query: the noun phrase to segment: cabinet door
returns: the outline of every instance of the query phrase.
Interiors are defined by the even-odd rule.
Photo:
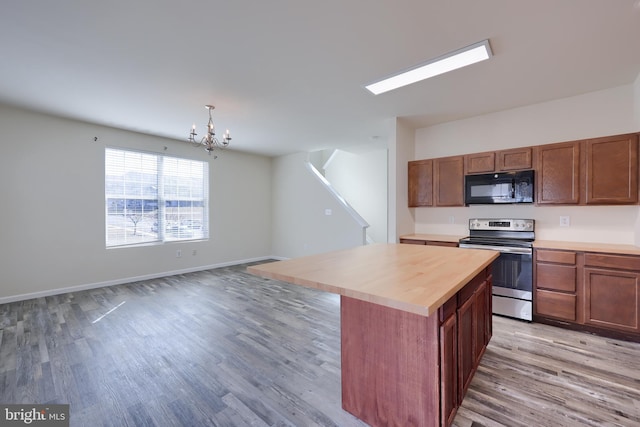
[[[408,207],[433,206],[433,161],[430,159],[408,162]]]
[[[457,314],[458,330],[458,377],[459,383],[458,388],[459,400],[461,401],[470,383],[474,370],[476,359],[476,332],[475,327],[476,309],[475,298],[472,296],[458,308]]]
[[[489,173],[495,171],[495,152],[488,152],[484,153],[478,153],[466,155],[464,159],[465,165],[465,173],[468,174]]]
[[[634,204],[638,202],[638,138],[636,134],[587,140],[586,145],[586,204]]]
[[[531,147],[525,147],[514,149],[497,151],[497,171],[506,171],[530,169],[534,166],[532,160],[533,159],[532,152],[533,151]]]
[[[434,159],[435,206],[464,206],[464,156],[451,157]]]
[[[536,176],[537,194],[537,204],[578,204],[580,200],[579,192],[580,188],[580,141],[574,142],[543,145],[537,147],[537,172]]]
[[[486,328],[485,345],[488,345],[492,337],[492,331],[493,333],[492,324],[493,319],[492,316],[493,311],[492,300],[492,282],[493,278],[492,276],[490,266],[487,271],[488,271],[488,276],[486,282],[486,288],[485,292],[486,296],[486,307],[487,311],[486,322]]]
[[[455,312],[447,318],[447,319],[440,327],[440,355],[441,361],[440,365],[441,385],[441,416],[442,425],[448,426],[452,424],[458,404],[458,377],[457,354],[457,322]]]
[[[486,282],[483,282],[478,288],[474,296],[475,312],[474,324],[475,336],[475,346],[474,350],[475,358],[475,365],[479,363],[488,342],[487,337],[488,333],[487,328],[487,317],[491,315],[488,311],[486,291],[488,290]]]
[[[630,332],[640,332],[640,273],[633,271],[623,271],[585,267],[584,272],[585,298],[585,323],[590,325]]]

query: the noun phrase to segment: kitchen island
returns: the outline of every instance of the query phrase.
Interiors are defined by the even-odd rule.
[[[429,426],[450,425],[491,336],[491,264],[500,254],[493,251],[399,244],[377,244],[248,267],[250,273],[341,295],[341,349],[342,405],[344,409],[372,426]]]

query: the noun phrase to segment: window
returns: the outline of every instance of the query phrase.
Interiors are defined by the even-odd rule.
[[[208,163],[148,153],[107,148],[105,152],[106,247],[111,247],[147,243],[199,239],[208,239]]]

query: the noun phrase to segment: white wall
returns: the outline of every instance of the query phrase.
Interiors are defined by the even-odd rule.
[[[511,148],[590,138],[638,131],[637,121],[634,115],[634,91],[632,86],[628,85],[582,95],[475,117],[416,130],[416,144],[415,153],[416,159],[471,153],[497,149]]]
[[[272,225],[273,253],[279,257],[292,258],[362,245],[364,238],[363,230],[355,220],[317,178],[310,173],[306,166],[308,155],[303,153],[279,157],[273,160],[273,176],[272,180],[273,192],[273,220]],[[325,209],[331,209],[332,215],[325,215]]]
[[[366,232],[374,242],[387,242],[387,149],[381,149],[363,150],[354,153],[341,150],[337,150],[324,170],[326,178],[331,184],[364,219],[370,225]]]
[[[622,86],[574,97],[504,111],[416,130],[415,138],[415,159],[431,158],[515,147],[536,145],[639,131],[637,94],[639,90],[637,85]],[[639,206],[596,207],[472,206],[456,208],[414,208],[415,220],[415,232],[422,233],[467,234],[468,219],[475,217],[523,217],[536,219],[536,238],[550,240],[594,241],[608,243],[635,244],[635,232]],[[570,215],[571,227],[559,227],[560,215]]]
[[[239,262],[271,256],[271,159],[227,150],[215,161],[203,151],[183,142],[48,116],[0,105],[0,144],[2,151],[0,158],[0,199],[2,203],[0,216],[0,303],[32,296],[52,294],[65,289],[91,287]],[[105,248],[104,155],[105,145],[167,153],[171,155],[210,161],[210,240],[186,243],[181,242],[124,248]],[[182,249],[182,258],[176,258],[176,249]]]
[[[408,208],[408,161],[415,159],[414,130],[401,120],[396,119],[392,122],[387,123],[390,128],[388,134],[392,135],[392,140],[388,142],[389,152],[389,236],[388,242],[392,243],[398,243],[400,236],[414,232],[414,225],[415,221],[413,209]]]

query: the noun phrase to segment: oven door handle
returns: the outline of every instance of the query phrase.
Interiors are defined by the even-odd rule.
[[[459,247],[462,248],[478,249],[489,250],[493,250],[498,251],[503,253],[526,254],[532,254],[532,248],[525,248],[507,247],[486,245],[464,244],[460,244]]]

